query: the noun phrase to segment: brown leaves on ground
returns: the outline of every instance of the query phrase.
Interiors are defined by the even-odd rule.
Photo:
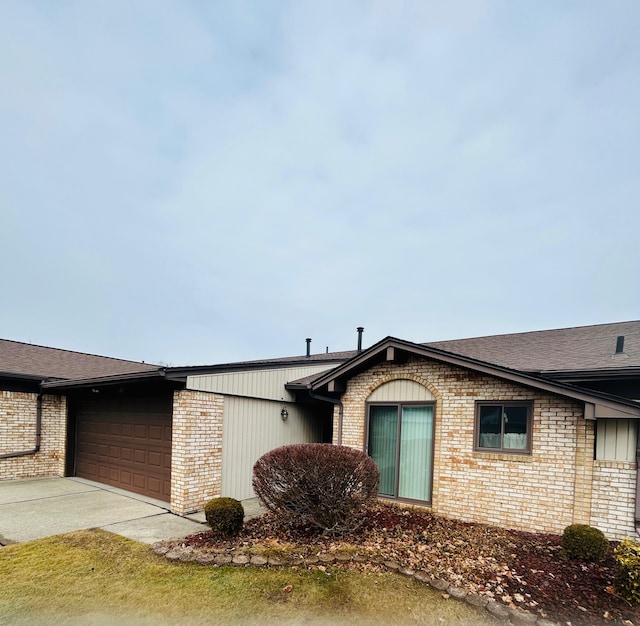
[[[180,542],[207,552],[236,552],[250,551],[269,555],[303,559],[324,554],[346,554],[359,557],[343,563],[339,566],[375,572],[384,569],[384,562],[395,561],[402,567],[425,571],[432,577],[444,579],[456,586],[511,606],[523,609],[560,623],[581,626],[596,624],[640,624],[640,608],[631,606],[614,591],[615,566],[611,551],[602,563],[584,563],[566,560],[561,551],[561,536],[511,531],[479,524],[465,523],[435,516],[423,510],[376,503],[363,512],[362,525],[357,533],[339,538],[325,536],[310,528],[280,525],[276,515],[269,513],[247,522],[239,536],[232,540],[219,540],[210,531],[194,535]]]

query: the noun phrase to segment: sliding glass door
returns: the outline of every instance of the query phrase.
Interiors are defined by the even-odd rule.
[[[380,469],[380,494],[396,498],[426,501],[431,501],[433,440],[433,405],[392,404],[387,405],[369,405],[368,452]]]

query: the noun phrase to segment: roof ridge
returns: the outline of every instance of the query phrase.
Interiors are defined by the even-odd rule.
[[[529,335],[543,333],[557,332],[569,330],[595,328],[615,325],[640,323],[640,320],[627,320],[625,321],[611,322],[599,324],[591,324],[576,326],[571,326],[560,328],[554,328],[526,331],[522,331],[510,333],[501,333],[489,335],[473,336],[469,337],[421,342],[421,345],[428,345],[436,343],[446,343],[458,341],[464,341],[474,339],[481,339],[503,337],[518,335]]]

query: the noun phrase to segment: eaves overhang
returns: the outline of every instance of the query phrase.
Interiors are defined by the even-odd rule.
[[[8,379],[12,379],[31,382],[35,381],[39,382],[44,380],[47,377],[42,375],[23,374],[12,372],[0,372],[0,378]]]
[[[640,378],[640,367],[633,367],[629,368],[604,368],[584,370],[544,370],[538,373],[540,376],[545,378],[562,381],[585,381],[630,380]]]
[[[42,382],[41,388],[52,391],[57,390],[63,391],[65,390],[78,389],[107,385],[112,385],[141,382],[142,381],[151,381],[166,380],[164,368],[156,370],[146,371],[140,372],[99,377],[65,380],[51,380]]]
[[[346,381],[380,362],[392,362],[400,363],[410,357],[418,357],[431,359],[475,372],[496,377],[543,391],[560,395],[585,403],[585,418],[589,419],[618,417],[633,418],[640,418],[640,402],[600,392],[586,391],[568,383],[556,381],[452,353],[436,348],[410,342],[392,337],[387,337],[334,369],[319,376],[307,386],[310,391],[340,396],[346,388]]]

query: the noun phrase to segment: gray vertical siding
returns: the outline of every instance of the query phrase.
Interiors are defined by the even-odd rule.
[[[284,385],[289,382],[331,369],[327,364],[320,365],[245,371],[189,376],[187,380],[187,388],[192,389],[248,397],[291,401],[295,399],[293,393],[285,389]]]
[[[597,421],[597,433],[596,460],[602,460],[634,462],[636,457],[636,445],[638,433],[637,423],[635,420],[617,419],[601,419]]]
[[[310,417],[305,416],[304,410],[294,404],[286,404],[289,415],[287,421],[282,421],[280,413],[285,403],[258,399],[227,396],[225,402],[223,429],[222,473],[222,495],[239,499],[255,497],[251,484],[253,466],[256,460],[266,452],[282,445],[318,441],[320,436],[319,428]]]

